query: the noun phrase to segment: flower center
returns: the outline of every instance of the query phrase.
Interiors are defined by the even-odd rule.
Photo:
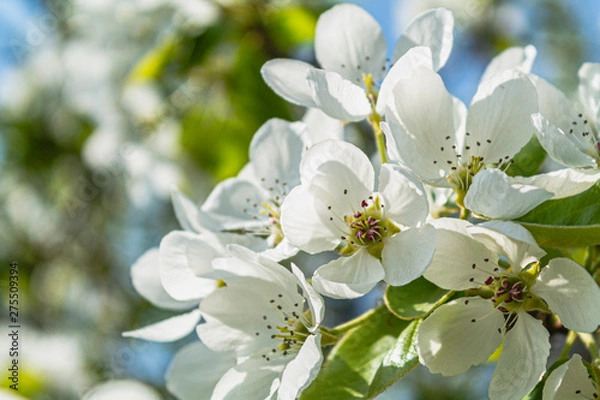
[[[270,204],[266,202],[261,202],[261,208],[258,214],[267,215],[269,224],[266,228],[269,233],[269,240],[274,243],[269,243],[273,246],[277,245],[283,240],[284,236],[281,226],[280,221],[280,206],[278,203],[274,202]]]
[[[492,297],[492,301],[495,307],[501,311],[506,313],[515,311],[521,307],[529,290],[528,286],[517,277],[503,273],[499,276],[493,277],[490,276],[485,282],[494,293]]]
[[[310,333],[305,324],[309,322],[303,312],[303,306],[302,301],[298,298],[291,301],[296,301],[293,305],[288,303],[283,300],[283,294],[278,294],[276,298],[270,299],[268,307],[277,310],[273,313],[262,316],[262,327],[254,333],[258,340],[265,340],[264,345],[260,353],[261,357],[268,362],[276,360],[298,352]]]
[[[366,248],[369,253],[380,260],[383,247],[383,238],[394,234],[400,232],[400,229],[392,222],[384,216],[383,205],[379,197],[375,196],[361,202],[361,208],[352,215],[345,215],[343,219],[347,227],[347,236],[341,236],[345,242],[345,246],[340,250],[340,255],[350,255],[362,248]]]
[[[582,113],[579,113],[577,117],[572,121],[572,125],[568,132],[568,136],[575,145],[583,149],[586,155],[590,156],[600,163],[600,143],[588,121]]]
[[[274,247],[280,243],[284,237],[280,222],[280,207],[288,192],[289,186],[287,182],[281,182],[278,178],[272,182],[267,182],[265,178],[261,178],[261,183],[268,192],[269,196],[253,199],[247,198],[242,212],[252,218],[257,223],[253,226],[244,228],[243,233],[261,237],[267,237],[270,246]],[[267,187],[271,183],[274,185]]]
[[[464,198],[472,182],[474,176],[481,170],[485,169],[485,165],[483,162],[483,157],[477,156],[471,156],[470,160],[468,164],[461,163],[451,167],[452,172],[446,178],[448,182],[452,185],[457,197],[456,201],[459,206],[464,208]]]
[[[522,309],[526,311],[540,310],[541,311],[549,311],[545,302],[531,292],[530,289],[534,284],[540,272],[540,264],[537,262],[531,264],[522,270],[516,275],[512,273],[511,268],[495,276],[489,276],[484,283],[486,285],[482,289],[488,293],[492,293],[491,300],[496,308],[506,314],[512,314],[517,312]]]

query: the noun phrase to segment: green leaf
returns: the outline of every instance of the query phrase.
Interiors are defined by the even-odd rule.
[[[514,161],[506,171],[509,176],[521,176],[528,177],[537,174],[547,154],[537,139],[536,135],[533,135],[527,144],[517,153],[513,159]]]
[[[157,79],[162,73],[171,60],[177,48],[180,39],[173,35],[168,36],[154,48],[144,55],[140,61],[135,65],[128,78],[128,82],[133,84],[142,83]]]
[[[370,399],[383,392],[395,382],[419,364],[416,346],[416,341],[418,330],[422,320],[415,320],[409,324],[399,337],[395,345],[386,355],[371,384],[368,395]]]
[[[333,400],[356,399],[368,399],[371,385],[384,360],[390,351],[395,348],[398,341],[398,337],[409,324],[407,321],[399,320],[383,305],[366,314],[359,326],[347,332],[343,338],[337,343],[328,356],[324,366],[313,383],[302,393],[300,400]]]
[[[527,214],[515,221],[521,224],[530,231],[540,246],[554,248],[585,247],[600,244],[600,181],[583,193],[563,199],[547,201],[534,209]]]
[[[446,296],[449,292],[436,286],[425,279],[421,277],[416,280],[404,286],[388,286],[384,296],[384,302],[390,311],[399,318],[407,320],[411,320],[424,317],[432,310],[434,306]]]

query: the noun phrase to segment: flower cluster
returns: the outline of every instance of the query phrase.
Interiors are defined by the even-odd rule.
[[[565,213],[597,213],[597,203],[573,205],[574,196],[598,186],[600,171],[598,64],[583,65],[576,102],[530,71],[537,51],[531,46],[507,49],[490,63],[468,108],[447,90],[438,72],[450,55],[453,39],[453,14],[446,9],[432,9],[415,18],[398,41],[391,60],[386,60],[386,43],[375,19],[355,5],[341,4],[324,13],[316,24],[315,53],[321,69],[297,60],[278,59],[267,62],[261,70],[265,81],[280,97],[310,109],[301,123],[271,119],[256,132],[250,147],[249,162],[236,177],[220,182],[200,207],[177,191],[173,195],[174,209],[184,231],[173,231],[136,263],[131,271],[136,289],[155,306],[187,312],[125,335],[159,341],[178,340],[195,330],[200,340],[179,351],[167,375],[167,387],[180,399],[294,399],[317,378],[324,365],[323,348],[341,343],[348,330],[323,327],[324,303],[321,295],[338,299],[362,297],[382,281],[391,286],[407,286],[421,277],[448,293],[425,312],[412,348],[430,372],[453,376],[491,358],[498,362],[488,390],[491,400],[525,397],[546,374],[551,335],[561,328],[579,336],[596,331],[600,322],[600,289],[591,274],[599,266],[595,254],[599,235],[591,223],[571,232],[590,236],[580,247],[589,247],[585,266],[551,247],[575,247],[541,243],[540,224],[524,223],[518,218],[562,199],[571,200]],[[556,368],[545,380],[544,398],[597,398],[599,358],[593,338],[586,342],[592,352],[591,379],[581,378],[583,365],[579,356]],[[526,144],[536,138],[549,156],[567,168],[524,177],[510,169]],[[342,123],[365,120],[371,125],[379,155],[374,157],[344,139]],[[282,265],[299,253],[330,253],[334,259],[318,266],[309,283],[293,261],[290,270]],[[556,220],[554,234],[564,236],[567,229]],[[565,394],[578,384],[577,392]]]

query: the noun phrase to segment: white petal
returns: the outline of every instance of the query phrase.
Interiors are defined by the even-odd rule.
[[[594,118],[597,123],[600,112],[600,64],[596,63],[584,63],[578,71],[579,81],[578,93],[581,104],[585,107],[585,111],[590,117]]]
[[[185,235],[181,239],[186,241],[185,252],[187,259],[187,266],[193,271],[195,275],[202,278],[219,279],[219,277],[215,277],[212,261],[218,257],[223,257],[227,255],[226,246],[230,244],[241,245],[257,251],[264,250],[266,242],[260,238],[248,235],[243,235],[228,233],[218,233],[204,232],[203,234],[195,236]]]
[[[304,143],[300,135],[307,129],[303,123],[292,123],[274,118],[264,123],[254,136],[250,145],[250,159],[254,174],[261,183],[264,189],[281,186],[285,182],[287,188],[291,188],[300,183],[299,174],[299,167],[304,147]]]
[[[549,173],[535,175],[531,177],[512,177],[508,179],[511,184],[519,184],[535,186],[543,189],[554,194],[553,199],[559,199],[575,195],[585,191],[591,187],[600,180],[600,172],[589,170],[567,169],[560,169],[562,170],[553,171]]]
[[[268,216],[258,213],[261,209],[261,203],[270,200],[269,194],[255,183],[251,181],[237,178],[230,178],[221,182],[215,187],[202,206],[201,211],[212,215],[221,225],[221,229],[229,230],[244,229],[251,229],[269,224]]]
[[[307,299],[311,314],[315,324],[314,327],[308,327],[311,332],[316,330],[318,326],[322,321],[324,317],[325,307],[323,299],[306,280],[304,275],[300,269],[293,263],[291,265],[292,271],[296,277],[301,288],[302,288],[304,296]]]
[[[321,334],[316,335],[309,335],[296,356],[286,367],[281,378],[281,382],[278,393],[278,400],[289,400],[296,399],[301,391],[309,385],[316,377],[321,367],[323,360],[323,355],[321,349]]]
[[[550,157],[564,165],[571,167],[596,167],[596,162],[592,157],[588,156],[571,141],[565,136],[564,132],[550,122],[539,113],[532,115],[532,121],[536,129],[536,135],[541,145],[548,153]]]
[[[597,392],[595,388],[592,380],[588,378],[589,372],[582,362],[582,357],[578,354],[574,354],[570,360],[556,368],[549,376],[546,380],[543,391],[543,400],[571,400],[592,399]]]
[[[452,12],[443,8],[437,8],[425,12],[414,18],[406,29],[404,34],[400,37],[396,45],[393,58],[394,62],[407,52],[411,48],[418,46],[426,46],[431,48],[433,59],[433,69],[437,71],[444,66],[450,54],[453,43],[453,34],[454,20]]]
[[[429,212],[429,207],[423,186],[417,181],[399,168],[390,164],[384,164],[381,168],[379,178],[379,191],[384,200],[385,210],[385,216],[390,219],[405,226],[415,226],[420,223],[424,222]]]
[[[531,45],[524,47],[511,47],[505,50],[497,56],[493,58],[486,68],[480,80],[482,82],[490,78],[497,73],[507,70],[516,69],[524,73],[529,73],[537,54],[536,48]]]
[[[227,276],[223,278],[229,287],[238,287],[252,286],[252,290],[260,292],[259,285],[266,285],[263,294],[274,291],[285,292],[298,297],[297,290],[297,281],[293,274],[283,266],[271,260],[240,245],[232,244],[227,246],[227,250],[231,257],[215,259],[213,262],[214,269],[227,274]]]
[[[471,224],[465,221],[443,218],[431,222],[437,230],[437,246],[431,264],[424,274],[426,279],[445,289],[452,290],[463,290],[482,286],[486,279],[497,274],[493,269],[497,268],[498,255],[493,252],[471,236],[467,229]],[[457,252],[457,248],[462,250]]]
[[[296,255],[299,251],[299,249],[291,243],[288,239],[284,237],[280,243],[273,248],[268,249],[261,252],[261,255],[270,259],[277,262],[283,260],[288,259]]]
[[[427,47],[420,46],[409,49],[401,58],[397,60],[383,80],[378,94],[377,105],[377,113],[382,114],[385,112],[386,106],[393,107],[393,90],[397,82],[401,79],[408,79],[417,67],[422,66],[432,70],[433,68],[431,49]]]
[[[180,400],[194,400],[198,398],[200,392],[208,398],[223,375],[231,368],[235,365],[235,357],[233,353],[213,352],[200,342],[196,342],[186,346],[178,351],[170,365],[166,375],[166,388]]]
[[[304,133],[304,139],[308,146],[312,145],[327,139],[334,139],[343,140],[344,132],[343,122],[337,119],[330,117],[318,108],[309,108],[305,114],[302,120],[306,125],[307,129]]]
[[[318,20],[315,35],[315,46],[316,58],[324,69],[337,72],[346,79],[357,84],[362,82],[362,73],[371,74],[376,82],[384,75],[386,67],[386,55],[387,45],[380,26],[371,15],[361,8],[352,4],[340,4],[321,14]]]
[[[480,215],[495,219],[515,219],[525,214],[540,204],[553,197],[552,193],[535,186],[523,184],[511,184],[510,178],[503,172],[497,169],[487,169],[476,174],[464,200],[465,206],[472,211]]]
[[[546,361],[550,351],[549,334],[542,322],[524,312],[518,314],[518,319],[512,329],[507,332],[502,352],[491,381],[489,389],[490,400],[507,400],[520,399],[532,390],[541,378],[546,369]]]
[[[505,256],[513,268],[513,272],[517,273],[525,266],[542,258],[547,253],[538,246],[530,232],[522,226],[512,222],[495,220],[496,221],[488,221],[468,228],[471,234],[481,243],[498,254]]]
[[[167,293],[162,284],[160,276],[160,258],[158,248],[153,248],[144,253],[134,264],[131,269],[131,273],[133,285],[137,292],[154,305],[160,308],[179,310],[188,309],[197,304],[197,301],[190,301],[184,302],[176,300]]]
[[[363,89],[334,72],[315,69],[310,69],[307,74],[308,85],[313,92],[314,106],[319,108],[328,115],[334,118],[346,121],[359,121],[363,119],[371,113],[370,104]]]
[[[380,262],[365,250],[359,250],[358,252],[348,257],[341,257],[326,264],[320,267],[315,273],[312,280],[313,286],[317,291],[326,296],[339,299],[360,297],[368,292],[380,281],[384,278],[385,274],[384,270]]]
[[[195,243],[198,239],[197,234],[179,231],[173,231],[164,237],[160,246],[160,269],[161,280],[164,288],[170,296],[177,300],[183,301],[196,300],[204,297],[216,289],[216,282],[211,279],[200,278],[196,276],[189,264],[187,256],[187,250],[190,243]]]
[[[479,364],[487,360],[502,342],[503,336],[501,332],[504,322],[503,314],[494,308],[492,302],[478,297],[467,297],[447,303],[434,311],[428,318],[424,320],[419,329],[417,344],[420,362],[428,367],[432,373],[441,373],[445,376],[457,375],[466,371],[470,366]]]
[[[217,230],[220,228],[220,224],[209,215],[201,211],[196,204],[177,190],[175,189],[171,192],[171,197],[175,214],[178,221],[182,228],[188,231],[195,232],[202,232],[208,230]]]
[[[529,141],[535,130],[530,119],[530,115],[538,111],[538,103],[536,90],[532,83],[523,75],[514,70],[508,70],[495,75],[481,84],[470,106],[466,124],[466,131],[470,134],[465,140],[465,146],[470,146],[470,154],[483,157],[486,163],[493,163],[501,160],[506,161],[512,157]]]
[[[283,323],[283,314],[270,305],[269,300],[271,293],[262,294],[250,289],[239,287],[231,287],[227,286],[215,291],[201,302],[200,309],[206,322],[197,326],[197,332],[200,339],[213,351],[235,351],[240,356],[247,356],[253,352],[271,345],[270,337],[273,333],[273,329],[268,329],[267,324]],[[250,282],[249,287],[254,282]]]
[[[302,250],[312,254],[334,249],[340,241],[339,235],[329,229],[329,225],[322,221],[316,208],[318,204],[312,194],[306,186],[302,185],[294,188],[288,195],[284,201],[281,208],[281,216],[280,223],[285,236],[292,244]]]
[[[262,360],[250,359],[237,365],[226,372],[216,386],[213,392],[212,400],[273,400],[280,383],[280,378],[284,364],[266,365]]]
[[[307,107],[316,107],[317,105],[313,98],[313,92],[306,78],[309,70],[316,69],[309,64],[300,61],[285,59],[275,59],[269,61],[262,66],[261,71],[262,76],[265,81],[279,96],[292,103]]]
[[[398,153],[403,163],[428,183],[443,186],[445,181],[444,176],[451,166],[447,162],[455,163],[460,149],[451,149],[457,144],[456,131],[457,123],[456,119],[461,113],[456,110],[463,105],[454,99],[447,91],[439,75],[427,68],[420,67],[415,70],[410,79],[400,79],[394,88],[395,110],[386,109],[386,118],[391,128],[397,148]]]
[[[594,332],[600,323],[600,289],[594,280],[584,268],[571,259],[563,258],[551,259],[547,266],[543,268],[538,280],[532,289],[535,294],[545,300],[551,310],[559,316],[564,326],[570,329],[580,332]]]
[[[169,318],[165,320],[144,327],[133,331],[124,332],[123,336],[159,342],[169,342],[179,340],[194,331],[200,320],[201,316],[200,310],[196,309],[188,313]]]
[[[412,281],[422,275],[431,263],[436,246],[437,237],[436,230],[430,225],[426,224],[418,228],[411,228],[403,231],[389,238],[384,239],[384,247],[382,253],[382,264],[385,271],[385,281],[389,284],[395,286],[402,286]]]
[[[374,172],[372,164],[366,154],[357,147],[349,143],[339,140],[325,140],[311,147],[304,155],[300,167],[302,184],[306,184],[312,181],[315,176],[325,174],[321,169],[324,164],[334,162],[342,165],[348,170],[352,171],[358,181],[362,182],[368,192],[372,192],[374,187]]]
[[[576,104],[557,88],[543,79],[534,75],[531,78],[535,86],[538,93],[540,114],[552,124],[559,128],[572,143],[584,153],[592,146],[584,140],[580,140],[582,132],[589,131],[589,127],[585,123],[587,116],[582,115],[581,105]]]

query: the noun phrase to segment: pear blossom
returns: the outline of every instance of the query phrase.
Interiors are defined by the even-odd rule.
[[[415,65],[425,65],[436,70],[444,65],[450,53],[452,45],[453,16],[449,11],[442,8],[430,10],[416,17],[396,44],[392,61],[394,65],[381,85],[378,96],[375,87],[386,75],[388,61],[386,57],[387,46],[381,28],[374,18],[358,6],[351,4],[340,4],[322,14],[318,20],[315,35],[315,51],[317,60],[323,69],[316,68],[307,63],[295,60],[277,59],[267,62],[261,70],[264,80],[276,93],[292,103],[307,107],[319,108],[332,117],[347,121],[359,121],[371,114],[375,109],[381,113],[388,98],[389,87],[399,78],[407,75]]]
[[[394,88],[395,106],[386,108],[386,123],[382,123],[382,128],[390,145],[390,158],[406,167],[427,184],[438,187],[451,187],[456,193],[457,205],[489,218],[512,219],[519,217],[549,199],[557,199],[577,194],[591,187],[599,178],[598,174],[567,169],[530,177],[510,177],[504,172],[511,164],[514,156],[530,139],[534,131],[530,116],[538,111],[536,88],[523,73],[516,69],[485,72],[492,76],[482,82],[471,103],[468,114],[465,105],[447,92],[439,75],[427,68],[418,67],[410,79],[400,79]]]
[[[323,300],[306,281],[301,271],[292,263],[292,272],[271,260],[240,246],[231,245],[228,249],[230,256],[213,260],[213,269],[222,275],[225,286],[207,296],[199,307],[206,322],[198,326],[197,332],[203,344],[196,344],[179,354],[170,370],[168,388],[183,399],[197,398],[200,389],[202,393],[212,393],[210,399],[229,399],[234,398],[257,399],[276,398],[284,400],[293,400],[315,377],[320,368],[323,358],[320,347],[321,335],[318,330],[325,310]],[[214,360],[214,371],[193,385],[183,376],[202,376],[208,365],[212,368]],[[212,356],[210,351],[218,353]],[[200,356],[203,362],[197,362]]]
[[[299,183],[299,166],[302,154],[305,148],[305,138],[309,138],[306,125],[300,122],[292,123],[277,119],[271,119],[264,124],[253,137],[250,147],[250,161],[236,177],[227,179],[216,186],[201,207],[196,207],[193,202],[176,192],[173,201],[177,216],[181,224],[185,229],[197,232],[207,230],[237,232],[265,238],[271,249],[265,251],[267,255],[276,260],[286,259],[296,254],[297,250],[284,236],[280,224],[280,206],[291,189]]]
[[[321,293],[334,298],[352,298],[362,296],[373,288],[381,279],[392,285],[403,285],[417,278],[423,273],[430,261],[434,251],[436,238],[435,230],[425,222],[428,215],[428,203],[422,185],[398,168],[385,163],[380,169],[378,191],[374,191],[375,179],[373,167],[368,158],[361,150],[349,143],[329,139],[313,146],[304,155],[300,168],[301,184],[292,190],[282,205],[282,229],[289,241],[302,250],[312,254],[337,249],[342,256],[320,267],[313,276],[313,285]]]
[[[571,400],[594,399],[599,398],[600,392],[598,384],[589,373],[579,354],[574,354],[572,358],[552,371],[546,380],[543,391],[543,400]]]
[[[548,153],[550,157],[562,164],[571,167],[585,167],[598,169],[600,165],[599,123],[600,111],[598,100],[600,89],[598,82],[600,78],[600,64],[584,63],[579,71],[579,83],[577,100],[572,100],[550,83],[539,77],[533,75],[532,79],[538,91],[539,97],[540,112],[532,117],[540,143]]]
[[[539,259],[546,254],[536,243],[527,230],[512,222],[492,221],[476,225],[463,220],[439,219],[432,223],[438,231],[438,245],[431,265],[424,275],[426,279],[445,289],[467,291],[467,297],[454,300],[437,308],[422,324],[418,336],[418,350],[420,361],[434,373],[457,375],[486,360],[503,343],[503,349],[490,384],[489,395],[492,400],[521,398],[533,388],[543,375],[550,348],[549,334],[540,321],[527,312],[534,311],[556,313],[565,327],[580,332],[594,332],[600,323],[600,309],[591,305],[600,304],[600,290],[593,279],[581,266],[567,258],[552,259],[546,266],[540,267]]]
[[[261,250],[262,241],[251,237],[225,233],[204,232],[200,234],[181,231],[172,231],[163,238],[159,248],[153,248],[144,253],[132,266],[131,273],[134,288],[145,298],[157,307],[183,313],[132,331],[124,332],[122,336],[162,342],[178,340],[193,332],[202,317],[198,305],[202,299],[220,287],[221,283],[214,275],[211,263],[214,258],[227,256],[226,244],[236,243]]]

